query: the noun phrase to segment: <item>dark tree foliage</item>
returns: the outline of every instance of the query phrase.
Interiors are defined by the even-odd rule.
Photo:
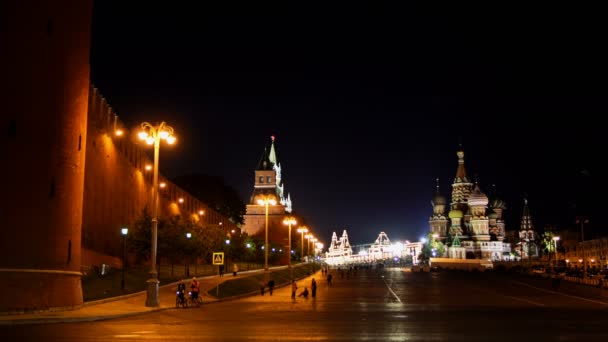
[[[175,178],[173,182],[196,197],[221,214],[227,217],[233,222],[237,224],[243,224],[244,221],[243,216],[245,213],[245,205],[243,201],[236,190],[230,186],[226,184],[223,178],[218,176],[212,176],[200,174],[194,174],[190,175],[186,175]]]
[[[138,258],[146,260],[150,259],[151,247],[151,232],[152,228],[151,217],[147,207],[144,207],[140,216],[137,221],[133,223],[133,228],[127,238],[128,242],[129,250],[135,252]]]

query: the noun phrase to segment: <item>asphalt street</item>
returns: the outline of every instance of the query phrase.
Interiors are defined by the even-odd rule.
[[[360,270],[342,278],[335,270],[332,288],[317,272],[318,289],[316,298],[297,297],[294,302],[290,297],[290,288],[278,288],[273,296],[265,295],[207,304],[199,308],[178,309],[149,313],[127,318],[95,322],[4,326],[0,326],[0,335],[5,340],[34,341],[115,341],[160,340],[252,341],[288,341],[295,340],[324,341],[510,341],[514,339],[544,341],[608,341],[608,301],[586,298],[542,288],[519,278],[513,278],[503,275],[476,273],[413,273],[398,269]],[[310,289],[310,280],[298,282],[298,293],[306,286]]]

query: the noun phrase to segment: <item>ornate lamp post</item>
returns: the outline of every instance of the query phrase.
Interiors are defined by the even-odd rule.
[[[154,145],[154,162],[152,216],[151,269],[149,273],[151,277],[147,282],[147,291],[146,306],[151,307],[156,307],[160,305],[158,293],[159,287],[158,275],[156,268],[157,247],[158,199],[158,173],[160,141],[164,140],[169,144],[173,144],[176,140],[173,128],[169,126],[164,122],[154,126],[147,122],[142,122],[141,127],[142,131],[138,135],[139,139],[144,140],[149,145]]]
[[[300,260],[301,262],[304,255],[304,242],[303,244],[304,238],[304,234],[308,232],[308,228],[306,226],[302,226],[297,229],[297,232],[301,234],[301,255]]]
[[[268,248],[269,250],[268,241],[268,215],[269,205],[276,205],[276,201],[275,197],[271,195],[267,195],[259,198],[257,202],[261,205],[265,206],[265,238],[264,253],[265,259],[264,270],[267,274],[269,269],[268,266]]]
[[[290,279],[293,279],[292,275],[291,258],[291,226],[297,224],[296,218],[292,217],[287,217],[283,220],[283,224],[288,225],[288,267],[290,270]]]
[[[122,262],[123,262],[122,268],[121,285],[121,289],[124,290],[125,288],[125,278],[126,258],[126,239],[128,232],[128,227],[127,229],[126,227],[121,229],[121,234],[123,238],[123,258]]]

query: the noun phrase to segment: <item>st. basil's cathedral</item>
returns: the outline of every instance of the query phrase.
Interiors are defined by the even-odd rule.
[[[446,207],[448,203],[445,197],[441,195],[438,184],[435,194],[432,199],[433,213],[429,220],[431,234],[448,246],[443,257],[458,259],[483,259],[495,261],[510,259],[511,249],[510,243],[504,242],[505,236],[505,223],[503,217],[503,213],[506,208],[505,202],[496,197],[490,200],[481,190],[479,184],[471,182],[467,175],[464,162],[464,151],[460,148],[457,152],[458,162],[456,176],[452,188],[451,202],[449,206],[450,210],[446,217]]]

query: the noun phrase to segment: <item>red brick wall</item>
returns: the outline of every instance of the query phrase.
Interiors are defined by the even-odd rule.
[[[89,59],[92,0],[55,0],[22,2],[13,1],[3,4],[0,60],[3,106],[0,115],[3,127],[10,127],[0,133],[0,177],[3,181],[3,192],[0,205],[3,226],[0,232],[0,311],[41,309],[78,306],[83,302],[80,278],[82,205],[86,147],[87,106],[89,89]]]
[[[144,207],[148,207],[148,212],[152,214],[152,172],[145,169],[146,164],[153,165],[153,161],[149,158],[147,153],[153,154],[152,148],[137,139],[137,130],[128,130],[117,120],[118,127],[123,127],[124,134],[118,137],[114,133],[114,123],[116,114],[105,99],[100,95],[97,89],[91,88],[90,98],[86,162],[82,232],[82,241],[85,252],[82,261],[84,267],[94,266],[116,257],[120,259],[122,255],[122,237],[120,231],[123,226],[132,229],[135,221],[139,218]],[[221,224],[227,232],[237,228],[233,223],[159,174],[159,183],[166,182],[166,187],[159,190],[159,217],[179,215],[192,217],[204,224]],[[169,145],[161,145],[161,156],[164,149],[171,149]],[[199,210],[204,210],[204,215],[199,217]],[[180,198],[184,199],[183,203],[178,203]]]

